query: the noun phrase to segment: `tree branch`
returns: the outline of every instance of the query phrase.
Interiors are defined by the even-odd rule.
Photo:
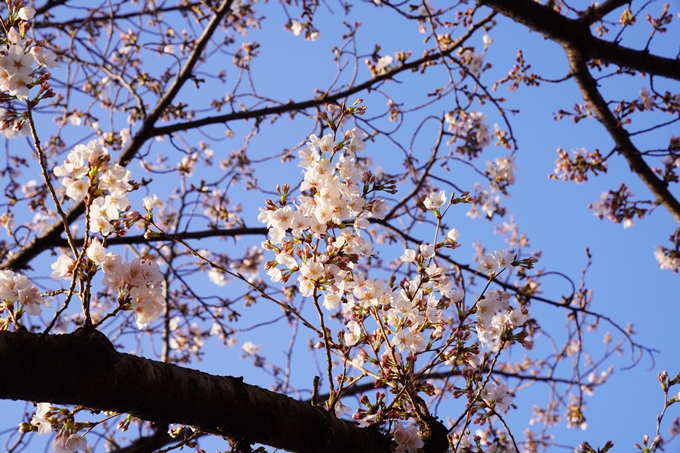
[[[205,432],[249,443],[259,443],[295,452],[306,453],[322,451],[330,453],[359,452],[390,453],[390,442],[375,429],[361,429],[332,415],[325,410],[261,388],[243,383],[243,378],[211,375],[194,370],[118,352],[103,334],[93,329],[81,329],[69,335],[42,335],[26,332],[0,332],[0,398],[82,406],[95,410],[125,413],[151,422],[184,424]]]
[[[267,107],[259,109],[228,113],[221,115],[211,116],[191,121],[187,121],[157,128],[152,131],[153,136],[169,135],[174,132],[184,131],[214,124],[222,124],[232,121],[238,120],[259,118],[270,115],[276,115],[293,111],[300,111],[322,105],[326,103],[332,103],[363,91],[368,90],[380,82],[390,79],[399,74],[406,71],[413,71],[424,68],[425,66],[452,54],[460,48],[475,31],[481,28],[493,19],[496,13],[492,13],[474,25],[463,35],[454,42],[443,52],[431,52],[418,59],[403,65],[383,74],[379,75],[360,84],[332,94],[327,93],[322,96],[304,101]]]
[[[215,237],[231,237],[255,235],[267,236],[269,230],[265,227],[242,227],[244,228],[221,229],[216,229],[188,232],[183,232],[167,235],[152,236],[147,238],[143,235],[136,235],[108,238],[106,244],[109,245],[123,245],[138,244],[156,242],[170,242],[174,239],[183,240],[205,239]],[[65,247],[69,245],[65,238],[60,238],[52,244],[52,247]],[[83,242],[81,238],[75,241],[78,246],[82,246]]]
[[[635,50],[622,46],[617,43],[606,41],[593,36],[588,22],[568,18],[555,11],[532,0],[481,0],[481,3],[553,41],[565,47],[576,49],[580,52],[584,60],[598,59],[606,63],[612,63],[619,66],[676,80],[680,80],[680,60],[661,57],[644,51]]]
[[[630,4],[633,0],[607,0],[600,4],[594,3],[579,20],[586,21],[591,24],[602,19],[604,16],[626,4]]]
[[[195,7],[204,5],[200,2],[193,2],[180,5],[150,9],[144,9],[137,11],[112,15],[104,13],[100,10],[93,11],[93,15],[86,17],[76,17],[60,22],[53,22],[49,20],[36,21],[33,25],[33,29],[50,28],[64,29],[70,26],[80,26],[92,22],[96,23],[101,22],[117,21],[121,20],[134,18],[146,15],[152,16],[156,16],[160,14],[177,11],[190,11]],[[49,6],[50,8],[56,6],[66,3],[66,0],[59,0],[46,3],[42,8],[43,12]],[[36,17],[41,10],[36,10]]]
[[[48,0],[46,3],[34,9],[37,11],[35,12],[36,16],[39,16],[44,14],[53,8],[67,3],[67,0]]]
[[[584,58],[577,49],[565,48],[572,73],[580,87],[584,100],[589,104],[616,144],[616,148],[627,160],[631,169],[651,191],[655,197],[657,203],[664,206],[671,214],[679,225],[680,223],[680,203],[670,191],[665,183],[655,175],[631,140],[628,132],[614,116],[598,89],[596,81],[589,72]]]

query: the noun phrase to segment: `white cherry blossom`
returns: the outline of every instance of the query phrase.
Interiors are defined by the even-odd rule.
[[[426,208],[430,210],[438,209],[442,208],[445,204],[447,200],[446,194],[444,190],[439,191],[431,193],[423,202]]]

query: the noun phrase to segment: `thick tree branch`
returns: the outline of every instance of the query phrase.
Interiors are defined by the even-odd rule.
[[[481,0],[481,3],[553,41],[565,46],[578,50],[586,61],[590,59],[598,59],[604,62],[650,74],[666,77],[671,79],[680,80],[680,60],[661,57],[643,51],[635,50],[595,37],[591,33],[588,21],[567,18],[550,8],[542,5],[532,0]]]
[[[664,206],[671,214],[679,225],[680,223],[680,203],[670,191],[666,183],[657,177],[643,158],[640,152],[631,141],[629,134],[612,113],[599,91],[595,80],[590,73],[585,62],[585,58],[578,50],[565,48],[572,73],[580,87],[584,100],[589,104],[616,144],[616,148],[627,160],[631,169],[653,193],[657,203]]]
[[[77,405],[97,410],[131,414],[139,418],[159,423],[176,423],[192,426],[204,432],[251,443],[259,443],[295,452],[359,452],[390,453],[390,444],[382,434],[373,429],[362,429],[331,415],[325,410],[243,382],[242,378],[218,376],[117,352],[105,336],[94,329],[82,329],[72,334],[43,336],[26,332],[0,332],[0,398]]]
[[[169,436],[166,430],[156,429],[152,435],[136,438],[133,442],[126,446],[113,450],[112,453],[150,453],[166,445],[176,442],[178,440]],[[567,379],[549,376],[535,376],[531,374],[513,373],[499,370],[495,370],[491,373],[496,376],[501,376],[518,379],[520,382],[527,381],[533,381],[551,383],[559,383],[578,386],[593,387],[593,383],[581,382],[571,379]],[[384,386],[376,387],[374,381],[361,384],[356,384],[343,392],[343,396],[348,396],[359,395],[377,388],[384,388]],[[422,379],[445,379],[452,376],[458,376],[462,375],[461,371],[454,368],[444,372],[434,372],[424,375]],[[318,395],[318,401],[325,401],[331,396],[328,394]],[[484,369],[482,373],[487,373],[489,369]],[[304,404],[311,404],[308,399]]]
[[[594,2],[593,7],[589,8],[584,16],[578,19],[585,22],[586,21],[591,24],[602,19],[604,16],[626,4],[630,4],[632,0],[607,0],[600,4]]]

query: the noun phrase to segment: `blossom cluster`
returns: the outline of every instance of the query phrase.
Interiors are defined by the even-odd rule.
[[[49,307],[49,303],[41,296],[37,287],[25,276],[17,274],[10,270],[0,270],[0,300],[4,301],[5,308],[8,308],[15,303],[19,303],[29,315],[37,316],[41,314],[42,310],[41,306]],[[18,319],[18,313],[14,313],[15,319]]]
[[[101,146],[96,140],[92,140],[86,145],[78,144],[68,155],[63,165],[55,167],[53,171],[56,176],[61,178],[67,196],[76,201],[80,201],[89,195],[91,197],[89,207],[89,230],[107,236],[114,231],[114,222],[120,218],[121,212],[127,211],[130,206],[127,193],[135,188],[130,180],[131,172],[120,165],[110,162],[111,157],[106,149]]]
[[[597,176],[599,172],[606,173],[608,168],[607,163],[598,150],[593,151],[589,151],[584,148],[572,150],[573,158],[566,152],[559,148],[557,151],[559,156],[556,160],[556,167],[554,171],[555,175],[550,175],[550,179],[560,179],[564,181],[572,180],[579,184],[588,181],[588,171]]]
[[[470,311],[464,308],[465,293],[435,260],[438,249],[458,247],[459,231],[451,229],[442,240],[405,249],[399,262],[416,271],[396,284],[377,277],[370,277],[356,267],[361,257],[369,257],[376,253],[365,232],[371,218],[383,219],[388,207],[382,198],[368,199],[371,192],[395,190],[393,183],[381,184],[368,172],[361,173],[354,154],[364,148],[356,130],[351,130],[337,143],[331,134],[320,138],[314,135],[298,154],[304,175],[299,197],[290,202],[288,185],[278,189],[280,200],[276,203],[268,199],[266,209],[260,209],[259,221],[268,225],[269,238],[262,246],[276,255],[264,265],[272,281],[286,283],[295,276],[299,293],[304,297],[312,297],[327,310],[336,312],[345,327],[338,334],[339,344],[328,345],[328,338],[316,345],[350,351],[354,346],[360,351],[350,361],[352,366],[362,368],[366,360],[377,366],[380,377],[399,386],[396,370],[412,367],[420,355],[444,345],[444,333],[452,320],[445,309],[454,303],[461,322],[471,313],[477,313],[476,325],[480,343],[495,351],[502,346],[502,339],[525,338],[521,333],[512,337],[512,329],[522,327],[528,319],[526,310],[510,308],[508,292],[489,291]],[[512,268],[516,256],[504,250],[479,258],[478,269],[493,278],[504,268]],[[393,435],[397,451],[415,453],[423,446],[415,426],[407,428],[397,422]],[[512,399],[506,388],[490,384],[482,396],[484,407],[504,413]],[[449,200],[445,191],[437,191],[424,198],[423,205],[438,216]],[[381,421],[374,409],[357,409],[353,417],[363,426]],[[511,179],[510,160],[499,162],[497,177]],[[470,362],[480,359],[468,352]],[[448,351],[441,359],[450,359]],[[461,202],[452,197],[450,203]]]
[[[485,189],[479,183],[475,183],[475,193],[471,197],[471,207],[465,215],[473,219],[481,216],[480,209],[484,214],[487,219],[492,219],[495,214],[503,216],[506,210],[500,204],[501,199],[499,194],[494,195]]]
[[[22,32],[18,31],[15,27],[11,27],[7,33],[6,48],[0,52],[0,89],[21,100],[28,100],[29,88],[33,83],[33,79],[36,69],[32,68],[34,63],[41,67],[51,68],[60,67],[60,63],[56,62],[54,52],[40,45],[31,45],[32,41],[24,37]],[[23,20],[31,20],[36,11],[31,8],[20,8],[18,15]]]
[[[74,453],[79,450],[84,452],[88,451],[86,438],[77,432],[73,423],[63,423],[60,416],[59,410],[54,408],[48,403],[38,403],[36,412],[32,418],[30,424],[37,429],[39,435],[51,434],[53,431],[53,424],[62,425],[62,427],[52,443],[51,448],[54,453]]]
[[[506,292],[500,291],[490,290],[481,298],[477,301],[476,308],[477,324],[476,328],[479,339],[482,346],[486,346],[491,350],[498,351],[502,343],[503,334],[509,329],[511,330],[523,326],[528,319],[526,311],[519,308],[512,309],[509,304],[510,294]]]
[[[497,413],[502,414],[506,413],[514,398],[508,391],[507,385],[500,383],[488,383],[484,388],[481,395],[482,399],[488,406],[493,408]]]
[[[298,273],[298,290],[306,298],[318,291],[324,292],[323,306],[330,311],[341,307],[346,320],[344,338],[345,346],[353,346],[364,341],[365,316],[373,310],[384,320],[391,336],[391,345],[399,350],[415,354],[424,351],[427,338],[423,330],[438,324],[435,335],[441,336],[443,328],[440,310],[436,309],[440,302],[432,289],[451,299],[462,300],[462,291],[454,290],[452,281],[444,275],[444,270],[434,264],[424,268],[423,276],[402,282],[400,289],[394,290],[381,278],[369,278],[362,273],[352,270],[359,256],[369,256],[376,253],[371,242],[362,237],[361,231],[369,225],[368,217],[383,218],[387,207],[382,198],[367,202],[365,197],[370,190],[367,177],[358,173],[353,152],[363,149],[363,142],[358,142],[355,132],[349,132],[341,144],[348,151],[340,155],[334,166],[326,156],[338,148],[330,134],[322,138],[312,136],[306,148],[298,152],[305,175],[295,209],[288,205],[277,208],[272,204],[266,209],[261,209],[259,220],[268,225],[270,238],[265,247],[277,253],[276,259],[266,264],[272,282],[287,281],[294,273]],[[423,262],[433,256],[437,247],[433,244],[421,244],[421,254],[409,249],[403,252],[406,260]],[[326,239],[326,250],[313,247],[310,238]],[[338,235],[329,234],[332,227],[341,227]],[[343,227],[345,222],[352,222],[353,227]],[[299,244],[306,244],[296,250]]]
[[[272,203],[265,209],[261,209],[257,220],[268,225],[270,238],[264,247],[277,253],[276,259],[266,264],[270,278],[275,282],[288,280],[293,273],[299,271],[298,279],[300,292],[306,297],[311,295],[315,287],[319,287],[326,275],[335,275],[335,279],[342,280],[350,270],[348,255],[374,255],[372,243],[361,236],[360,232],[369,226],[368,218],[384,219],[388,205],[379,197],[367,203],[366,195],[378,187],[370,188],[370,174],[361,175],[355,162],[354,153],[362,150],[366,146],[355,131],[346,133],[340,149],[345,149],[335,164],[331,163],[332,154],[337,150],[331,134],[320,138],[312,135],[306,147],[298,152],[305,175],[300,188],[302,192],[294,206],[287,205],[277,207]],[[327,249],[324,254],[310,246],[311,237],[327,239]],[[340,234],[335,236],[326,235],[327,231],[336,226],[341,227]],[[299,250],[300,263],[294,256],[295,249],[300,242],[306,245]],[[344,226],[346,221],[352,221],[353,227]],[[286,191],[281,198],[288,196]],[[340,250],[343,257],[340,261]]]
[[[86,145],[78,144],[68,155],[63,164],[54,168],[53,173],[59,177],[68,197],[76,201],[86,200],[88,216],[89,232],[98,233],[106,236],[114,232],[123,234],[125,230],[140,215],[131,213],[129,219],[120,215],[129,210],[130,205],[127,194],[137,187],[130,179],[131,172],[119,164],[111,163],[111,155],[95,139]],[[96,238],[89,241],[86,252],[89,263],[83,268],[90,268],[89,262],[104,273],[102,284],[117,293],[123,305],[129,304],[134,314],[137,326],[141,329],[157,319],[162,312],[164,299],[162,286],[164,279],[157,264],[146,259],[137,258],[125,264],[121,256],[112,252],[107,253],[105,247]],[[62,254],[52,266],[53,271],[51,275],[53,279],[72,278],[77,265],[73,258]],[[144,207],[149,215],[157,201],[157,197],[144,197]]]
[[[444,119],[448,126],[449,131],[454,137],[446,144],[453,144],[457,139],[461,139],[466,142],[462,145],[458,146],[456,150],[459,154],[472,158],[476,157],[483,149],[491,144],[492,137],[489,125],[485,123],[486,115],[480,112],[466,112],[460,108],[446,113]]]
[[[513,185],[516,181],[514,171],[515,173],[516,168],[514,164],[514,156],[510,156],[506,157],[500,157],[495,159],[494,162],[486,161],[486,175],[490,178],[492,191],[498,190],[504,193],[507,186]]]
[[[674,273],[678,273],[680,269],[680,253],[678,250],[668,249],[658,244],[655,248],[654,255],[657,260],[659,264],[660,269],[673,271]]]
[[[412,425],[405,429],[403,425],[399,423],[396,426],[393,434],[395,442],[397,443],[396,453],[417,453],[424,445],[424,443],[418,435],[416,426]]]
[[[445,121],[449,126],[449,131],[457,137],[466,137],[471,132],[475,132],[475,138],[480,147],[487,147],[491,142],[491,136],[488,124],[485,123],[486,115],[480,112],[466,112],[462,110],[454,110],[445,114]]]
[[[27,101],[29,97],[29,89],[39,85],[39,92],[32,98],[35,102],[56,96],[49,84],[50,73],[37,73],[43,68],[54,68],[60,66],[53,52],[45,47],[44,41],[35,42],[26,36],[30,26],[29,22],[35,14],[35,10],[30,7],[24,7],[22,2],[9,2],[9,16],[4,24],[2,37],[0,39],[0,94],[4,100],[14,100]],[[0,129],[6,138],[11,138],[28,135],[30,129],[24,126],[27,118],[25,114],[20,114],[11,107],[0,109]]]
[[[136,258],[128,263],[124,263],[121,256],[113,252],[107,252],[99,240],[93,239],[86,251],[88,257],[95,265],[100,266],[104,273],[102,284],[118,293],[121,300],[129,301],[139,330],[143,328],[160,317],[163,310],[164,300],[162,286],[164,279],[158,264],[146,259]],[[51,277],[55,279],[71,278],[75,264],[74,260],[66,255],[61,255],[52,266],[53,271]]]
[[[639,206],[644,203],[629,200],[635,195],[622,183],[618,190],[610,190],[602,193],[599,200],[589,205],[595,216],[601,219],[606,218],[615,223],[622,223],[624,228],[628,228],[634,226],[634,217],[643,218],[649,209]]]
[[[446,144],[453,145],[460,140],[462,142],[454,149],[457,153],[472,160],[480,154],[484,148],[490,145],[494,135],[498,138],[497,145],[507,143],[504,132],[502,132],[498,125],[494,125],[493,132],[485,121],[487,116],[480,112],[467,112],[461,109],[456,109],[445,114],[444,120],[448,125],[448,130],[453,137]],[[486,190],[479,184],[475,184],[476,194],[471,198],[472,204],[467,216],[475,219],[480,216],[480,208],[490,220],[496,213],[503,215],[505,210],[500,206],[500,196],[493,194],[499,192],[507,195],[506,188],[516,182],[515,173],[516,169],[513,155],[497,158],[493,161],[486,161],[486,175],[490,182],[490,189]]]

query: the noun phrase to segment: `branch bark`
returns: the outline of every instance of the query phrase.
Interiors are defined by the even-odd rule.
[[[185,424],[206,432],[241,442],[259,443],[299,453],[316,452],[390,452],[390,442],[375,429],[361,429],[328,413],[322,409],[264,389],[244,383],[242,378],[212,375],[198,371],[117,352],[104,334],[92,329],[81,329],[72,334],[43,336],[27,332],[0,332],[0,398],[82,406],[96,410],[126,413],[151,422]]]

